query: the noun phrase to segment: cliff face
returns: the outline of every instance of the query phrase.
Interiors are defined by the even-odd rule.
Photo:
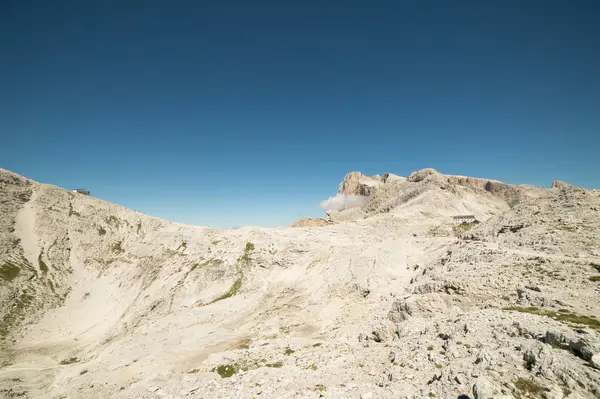
[[[349,195],[368,196],[373,193],[376,187],[382,183],[382,178],[379,176],[375,176],[371,177],[363,175],[359,172],[350,172],[343,179],[338,188],[338,194]]]
[[[404,208],[409,204],[419,203],[425,213],[439,213],[443,216],[460,213],[472,213],[482,220],[501,213],[523,201],[546,196],[549,190],[527,186],[516,186],[493,180],[442,174],[430,167],[413,173],[406,178],[387,173],[382,177],[377,176],[371,177],[365,176],[358,172],[352,172],[345,176],[339,187],[339,195],[357,195],[368,196],[368,200],[361,206],[330,213],[327,217],[334,221],[343,221],[356,220],[387,212],[402,212],[401,208],[410,214],[410,210]]]

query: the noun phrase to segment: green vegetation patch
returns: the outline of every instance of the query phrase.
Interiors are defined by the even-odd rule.
[[[228,292],[210,302],[209,304],[211,304],[231,297],[237,294],[240,290],[242,286],[242,277],[239,277],[233,284],[230,288]]]
[[[106,234],[107,232],[101,225],[98,229],[98,232],[100,236],[102,236]]]
[[[137,223],[136,228],[136,233],[139,234],[142,227],[142,225],[141,221]]]
[[[69,357],[71,358],[64,359],[59,363],[62,365],[67,365],[80,362],[78,361],[80,360],[76,357]]]
[[[283,362],[279,361],[278,362],[272,363],[268,363],[264,365],[265,367],[274,368],[281,368],[283,366]]]
[[[81,215],[81,214],[73,209],[72,203],[69,203],[69,211],[68,216],[76,216],[80,217]]]
[[[17,298],[13,303],[13,305],[0,321],[0,337],[5,337],[9,332],[11,327],[16,324],[23,321],[26,316],[26,310],[30,307],[33,302],[34,298],[33,296],[29,294],[27,290],[24,290]]]
[[[0,268],[0,279],[9,282],[15,279],[19,274],[21,270],[21,268],[16,264],[9,261],[6,261]]]
[[[520,392],[517,392],[519,398],[524,397],[532,397],[534,398],[541,397],[541,394],[547,390],[536,382],[531,378],[529,379],[519,378],[514,384],[516,388]]]
[[[504,310],[511,311],[517,311],[523,313],[534,314],[548,317],[561,322],[584,325],[600,332],[600,321],[592,317],[574,314],[565,309],[561,309],[558,311],[547,309],[542,309],[535,307],[529,307],[511,306],[504,308]]]
[[[249,263],[251,259],[250,260],[250,256],[251,252],[255,250],[255,245],[251,242],[247,242],[245,246],[244,253],[239,259],[238,257],[238,261],[241,262]]]
[[[599,282],[600,280],[600,275],[596,275],[598,276],[590,276],[589,279],[590,281],[595,282]]]
[[[475,223],[471,223],[463,222],[463,223],[455,225],[453,225],[452,229],[454,233],[454,235],[458,237],[459,236],[468,231],[475,225]]]
[[[117,243],[112,244],[111,249],[113,253],[118,254],[124,252],[124,250],[122,247],[122,241],[115,242]]]
[[[215,368],[214,368],[210,371],[216,372],[223,378],[229,378],[241,370],[238,364],[230,364],[228,365],[220,365]]]
[[[119,224],[119,220],[116,216],[112,215],[105,217],[105,219],[106,223],[110,225],[114,225],[118,226]]]
[[[283,353],[285,354],[283,355],[289,356],[293,354],[294,352],[295,354],[295,350],[291,349],[290,347],[286,347],[286,348]]]
[[[220,265],[224,263],[224,261],[219,259],[210,259],[201,263],[194,263],[191,267],[192,271],[196,269],[212,266],[216,266]]]

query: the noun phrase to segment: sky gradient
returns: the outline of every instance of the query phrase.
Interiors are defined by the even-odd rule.
[[[0,166],[44,183],[89,189],[94,196],[176,222],[222,227],[285,225],[300,217],[323,215],[317,204],[334,193],[343,176],[354,169],[370,175],[389,172],[404,175],[428,166],[441,172],[547,186],[556,178],[591,188],[600,188],[600,2],[596,0],[556,1],[313,1],[234,1],[212,2],[184,1],[0,1]]]

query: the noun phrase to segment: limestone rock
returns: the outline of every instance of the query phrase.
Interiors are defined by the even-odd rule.
[[[591,359],[590,360],[591,365],[597,369],[599,369],[600,371],[600,353],[596,353],[598,354],[593,355]]]
[[[477,379],[474,384],[472,389],[474,397],[474,399],[494,399],[497,395],[501,394],[500,389],[487,378],[482,376]]]
[[[320,227],[330,225],[332,222],[326,219],[320,218],[303,218],[298,220],[297,220],[290,225],[290,227]]]
[[[371,177],[363,175],[359,172],[350,172],[345,176],[338,189],[338,194],[362,196],[370,196],[381,182],[380,178]]]
[[[573,186],[563,181],[559,180],[554,180],[552,184],[551,188],[564,189],[574,188],[573,187]]]

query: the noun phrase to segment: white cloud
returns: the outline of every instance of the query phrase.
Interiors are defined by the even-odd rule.
[[[320,203],[321,208],[327,211],[339,211],[345,209],[362,206],[368,202],[369,197],[367,196],[337,194],[335,196],[331,197],[324,201]]]

